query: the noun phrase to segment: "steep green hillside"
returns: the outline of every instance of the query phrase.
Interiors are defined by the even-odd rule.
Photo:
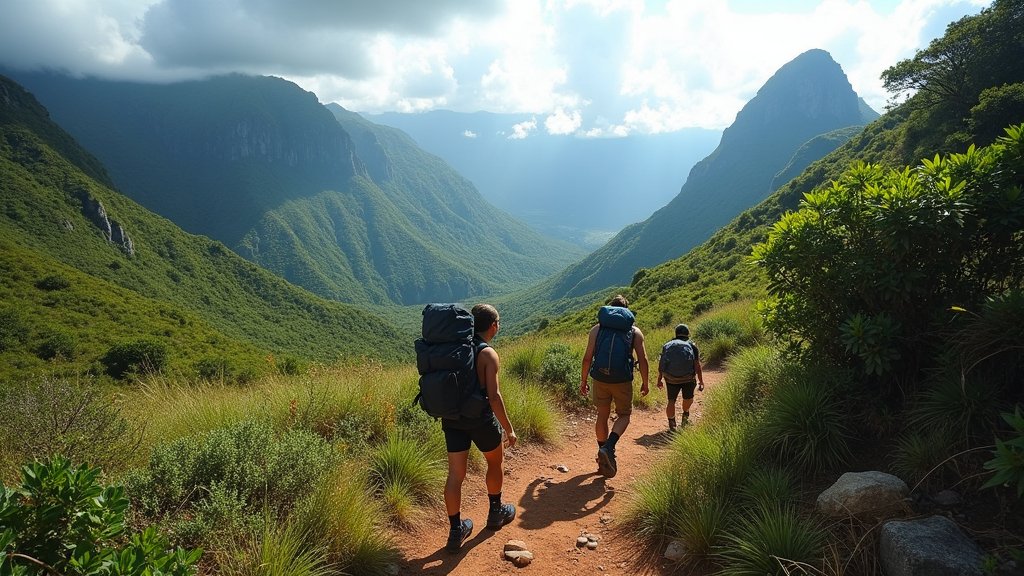
[[[1024,121],[1024,64],[1019,57],[1024,46],[1024,13],[1018,3],[1001,1],[975,16],[951,24],[944,35],[914,57],[889,69],[883,77],[893,79],[906,69],[920,87],[949,84],[943,74],[954,74],[948,63],[956,59],[955,91],[936,96],[937,87],[925,88],[875,121],[835,151],[816,162],[761,203],[738,216],[699,247],[678,258],[653,268],[635,271],[631,286],[622,288],[644,320],[655,326],[684,320],[712,306],[751,295],[763,294],[767,283],[763,273],[746,262],[754,245],[764,240],[769,229],[786,211],[794,210],[804,195],[836,179],[855,161],[896,167],[914,165],[937,154],[964,151],[970,143],[989,145],[1007,126]],[[553,320],[549,331],[575,331],[593,321],[595,301],[611,296],[612,287],[601,292],[587,307]],[[986,34],[976,34],[978,29],[988,30]]]
[[[16,84],[0,76],[0,240],[3,244],[5,274],[3,308],[14,336],[5,343],[6,366],[32,367],[38,364],[27,355],[49,356],[38,348],[49,334],[63,333],[76,343],[74,357],[82,367],[93,363],[104,347],[138,334],[164,341],[179,360],[193,362],[206,355],[224,356],[274,353],[327,361],[361,357],[402,357],[401,338],[390,324],[362,310],[317,298],[235,255],[221,243],[184,233],[170,222],[151,213],[79,169],[79,164],[96,167],[92,171],[103,174],[98,162],[82,150],[73,148],[73,140],[48,121],[44,108]],[[70,149],[74,164],[61,154]],[[59,151],[49,143],[63,142]]]
[[[311,94],[279,78],[231,76],[166,85],[80,80],[50,75],[27,74],[17,76],[51,111],[55,119],[103,161],[121,191],[188,230],[220,240],[243,256],[324,297],[355,303],[406,304],[464,299],[469,294],[506,292],[548,276],[583,256],[581,249],[543,237],[486,203],[471,184],[438,159],[422,152],[407,136],[338,110],[341,123]]]
[[[705,240],[742,211],[760,202],[770,194],[774,176],[788,165],[798,149],[812,138],[837,129],[866,123],[858,98],[838,64],[823,50],[810,50],[782,67],[741,110],[732,126],[726,129],[717,149],[693,168],[677,196],[645,221],[627,227],[607,244],[560,275],[552,288],[552,296],[576,296],[609,286],[627,283],[638,268],[654,265],[679,257]]]

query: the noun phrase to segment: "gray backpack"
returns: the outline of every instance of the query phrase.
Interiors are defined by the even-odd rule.
[[[695,352],[693,344],[691,342],[678,339],[673,339],[665,344],[662,349],[659,366],[659,370],[663,373],[677,379],[689,377],[695,375]]]

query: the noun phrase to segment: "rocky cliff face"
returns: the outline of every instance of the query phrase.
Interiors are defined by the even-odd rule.
[[[135,255],[134,242],[121,224],[117,220],[112,220],[101,201],[95,198],[85,189],[77,188],[71,194],[81,203],[83,215],[101,231],[107,242],[112,243],[130,257]]]

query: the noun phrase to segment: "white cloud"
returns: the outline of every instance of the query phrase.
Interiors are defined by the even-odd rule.
[[[512,128],[513,132],[508,137],[508,139],[517,140],[524,139],[532,132],[536,129],[537,125],[535,118],[530,120],[515,124]]]
[[[325,102],[334,101],[351,110],[370,112],[445,109],[535,114],[544,118],[544,128],[552,134],[613,135],[669,131],[691,126],[721,128],[731,123],[739,109],[778,68],[810,48],[825,48],[843,68],[855,90],[879,111],[887,98],[879,78],[883,70],[928,44],[948,23],[991,3],[987,0],[826,0],[779,4],[736,0],[443,0],[427,3],[408,0],[377,0],[371,3],[286,0],[9,0],[0,6],[0,64],[16,68],[46,68],[111,78],[166,81],[229,72],[278,75],[296,82]]]
[[[470,130],[466,130],[461,134],[465,137],[470,139],[474,139],[478,137],[478,134]]]

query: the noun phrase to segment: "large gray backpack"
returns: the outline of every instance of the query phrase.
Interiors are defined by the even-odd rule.
[[[692,342],[679,339],[673,339],[665,344],[662,349],[659,365],[659,371],[672,377],[677,379],[690,377],[695,375],[695,351]]]

